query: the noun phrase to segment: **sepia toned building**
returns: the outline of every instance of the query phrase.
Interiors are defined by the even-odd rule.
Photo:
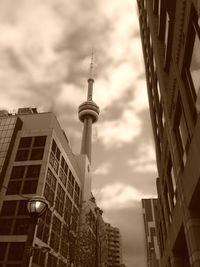
[[[21,266],[21,262],[24,250],[30,220],[27,211],[27,199],[34,195],[43,196],[48,200],[50,206],[45,215],[41,218],[37,228],[34,245],[40,247],[48,247],[51,251],[48,255],[39,249],[33,253],[33,266],[56,266],[66,266],[67,260],[69,261],[69,242],[67,242],[69,231],[77,232],[78,226],[78,219],[80,211],[80,205],[85,176],[88,175],[88,167],[89,163],[85,157],[81,156],[75,156],[72,152],[67,138],[60,126],[55,116],[51,113],[37,113],[37,111],[32,109],[19,109],[17,114],[1,114],[0,121],[1,153],[1,187],[0,210],[0,266],[4,267],[9,266]],[[82,166],[79,165],[81,160]]]
[[[200,267],[200,208],[199,204],[200,198],[200,164],[199,164],[200,152],[200,72],[200,1],[196,0],[138,0],[138,11],[141,37],[144,59],[150,112],[155,144],[158,173],[157,185],[158,197],[156,229],[159,243],[161,261],[160,262],[162,267],[178,267],[182,266],[187,267]]]
[[[38,113],[35,108],[21,108],[15,113],[10,113],[5,110],[0,110],[0,267],[22,267],[23,255],[29,253],[30,259],[29,266],[55,267],[80,266],[88,266],[93,267],[98,265],[98,253],[97,249],[98,241],[97,224],[99,215],[97,206],[91,191],[91,154],[92,124],[98,120],[99,108],[92,99],[93,87],[94,80],[91,76],[88,80],[88,92],[87,100],[80,105],[78,111],[79,118],[83,125],[81,153],[76,156],[72,151],[67,137],[54,114],[50,112]],[[34,196],[42,196],[49,202],[49,207],[46,212],[40,219],[33,237],[33,244],[28,248],[29,252],[26,251],[30,224],[30,217],[27,210],[27,201]],[[92,73],[92,61],[90,74]]]
[[[143,215],[145,234],[146,243],[147,261],[147,266],[150,267],[159,267],[160,255],[158,246],[158,242],[156,232],[156,225],[157,205],[157,199],[153,198],[155,199],[142,199],[142,205]]]
[[[121,267],[122,263],[122,244],[120,232],[118,228],[116,227],[111,226],[109,223],[106,223],[106,227],[107,243],[107,266],[110,267]]]

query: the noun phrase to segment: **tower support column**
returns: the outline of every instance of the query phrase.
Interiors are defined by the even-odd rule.
[[[91,144],[92,128],[92,117],[88,116],[89,117],[85,117],[84,122],[83,132],[82,139],[81,150],[81,154],[87,154],[89,160],[91,163]]]

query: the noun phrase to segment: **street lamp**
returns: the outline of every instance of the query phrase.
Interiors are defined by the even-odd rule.
[[[34,250],[33,246],[33,242],[35,234],[36,224],[37,226],[38,218],[40,217],[45,213],[48,208],[48,203],[46,199],[44,197],[40,196],[35,196],[31,198],[29,198],[27,203],[27,207],[30,217],[30,222],[28,230],[27,238],[25,248],[24,254],[22,262],[22,267],[29,267],[30,259],[32,255],[32,251]]]

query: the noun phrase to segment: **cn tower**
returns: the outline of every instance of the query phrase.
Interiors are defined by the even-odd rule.
[[[84,102],[79,106],[78,111],[79,119],[83,124],[82,142],[81,147],[81,154],[83,154],[87,155],[90,162],[91,164],[91,154],[92,124],[94,123],[98,120],[99,112],[100,112],[99,108],[96,103],[92,100],[93,90],[93,85],[94,81],[93,76],[93,55],[92,53],[90,68],[90,72],[88,82],[88,84],[87,101]]]

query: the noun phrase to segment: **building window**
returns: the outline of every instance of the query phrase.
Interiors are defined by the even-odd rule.
[[[31,145],[32,137],[23,137],[20,139],[19,148],[29,148]]]
[[[10,181],[8,185],[8,187],[6,193],[8,195],[12,195],[19,194],[20,192],[21,187],[22,183],[22,181]]]
[[[11,176],[10,179],[22,179],[24,177],[25,167],[26,166],[14,166],[12,170]]]
[[[61,154],[59,149],[55,141],[53,139],[52,145],[52,149],[51,149],[53,153],[58,161],[59,163],[60,159],[60,154]]]
[[[67,164],[63,157],[62,156],[61,165],[60,171],[59,173],[59,177],[63,184],[66,186],[67,182],[68,169],[69,169]]]
[[[44,151],[44,149],[32,149],[31,153],[30,160],[42,160]]]
[[[25,243],[19,242],[12,242],[11,244],[10,242],[10,247],[8,255],[8,260],[13,261],[17,260],[21,260],[23,256],[24,253]]]
[[[51,152],[49,160],[49,162],[52,167],[56,173],[58,173],[59,165],[59,164],[53,153]]]
[[[167,184],[165,184],[164,191],[165,202],[166,206],[167,218],[169,223],[171,223],[171,218],[172,220],[171,215],[172,209],[171,205],[170,198],[167,186]]]
[[[69,169],[69,176],[67,190],[71,197],[73,197],[73,193],[74,185],[75,180],[73,175],[71,171]]]
[[[74,201],[77,206],[79,206],[80,196],[80,188],[76,181],[75,182],[75,186],[74,197]]]
[[[37,233],[37,237],[42,240],[42,241],[46,243],[48,242],[49,232],[51,222],[51,218],[52,214],[50,210],[47,210],[47,211],[41,218],[38,225]]]
[[[40,266],[44,267],[45,265],[45,260],[46,256],[45,252],[42,252],[42,251],[38,249],[39,250],[35,250],[33,254],[33,263],[35,263]]]
[[[193,23],[193,32],[195,36],[194,37],[193,49],[191,59],[190,65],[189,72],[191,75],[193,86],[195,92],[196,104],[196,108],[199,113],[200,109],[200,55],[199,57],[200,49],[200,18],[198,18],[198,23],[197,21]]]
[[[56,251],[58,251],[59,247],[60,238],[61,230],[61,222],[55,215],[53,216],[52,229],[51,235],[50,246]]]
[[[49,267],[53,267],[57,266],[57,257],[52,255],[52,254],[49,253],[48,256],[47,266]]]
[[[3,204],[1,211],[1,216],[14,216],[15,214],[16,209],[17,201],[4,201]]]
[[[29,165],[25,166],[15,166],[13,167],[11,175],[6,194],[9,195],[11,195],[23,193],[35,193],[37,188],[38,180],[40,173],[40,171],[41,165]]]
[[[12,230],[13,219],[1,218],[0,219],[0,235],[10,235]]]
[[[8,243],[4,242],[0,242],[0,253],[1,251],[0,256],[0,260],[4,260],[4,258],[6,254],[7,247]]]
[[[24,215],[30,216],[29,215],[27,208],[27,200],[20,200],[19,203],[17,215],[19,216],[21,215],[25,216]]]
[[[25,181],[24,184],[22,191],[23,194],[32,194],[36,192],[38,181],[36,180],[32,180],[30,181]]]
[[[174,169],[173,169],[171,157],[169,155],[169,159],[167,167],[167,179],[169,195],[170,197],[170,202],[173,209],[176,204],[177,195],[176,182],[174,174]]]
[[[183,69],[183,79],[185,80],[188,94],[191,106],[191,108],[195,121],[196,119],[196,114],[199,113],[200,109],[200,58],[199,54],[200,48],[200,19],[197,14],[194,8],[192,8],[192,9],[189,28],[188,33],[188,38],[186,44],[186,48],[185,59]]]
[[[46,136],[38,136],[34,137],[23,137],[21,138],[16,156],[15,161],[19,161],[36,160],[42,160],[43,156],[45,143],[46,139]],[[32,145],[32,139],[33,141],[33,148]],[[36,147],[41,147],[39,148],[34,148]]]
[[[29,150],[25,149],[20,149],[22,150],[18,150],[16,156],[15,161],[24,161],[28,160],[28,158]]]
[[[66,223],[66,224],[70,226],[72,213],[72,202],[68,196],[66,195],[65,209],[64,214],[64,219]]]
[[[165,44],[165,55],[164,60],[165,68],[168,69],[167,63],[169,60],[168,58],[169,54],[168,56],[169,46],[169,37],[170,23],[170,19],[169,14],[166,10],[165,21],[165,36],[164,40]]]
[[[62,229],[61,244],[60,251],[61,255],[65,257],[66,258],[68,257],[69,241],[69,230],[70,230],[66,224],[64,224]]]
[[[33,146],[36,147],[45,147],[46,140],[46,136],[39,136],[35,137],[35,138]]]
[[[182,167],[185,165],[190,144],[189,132],[188,129],[184,113],[182,105],[180,101],[180,98],[178,98],[176,114],[175,113],[174,130],[179,153],[180,155]]]
[[[64,204],[65,197],[65,193],[63,189],[60,184],[58,184],[56,198],[55,208],[58,213],[62,216],[63,212]]]
[[[30,218],[17,218],[15,221],[13,233],[13,235],[26,235],[28,232],[28,228],[30,224]]]
[[[55,194],[56,182],[57,181],[55,176],[53,174],[50,169],[48,169],[46,178],[46,182],[44,190],[44,195],[45,197],[49,202],[52,207],[54,204],[54,198]]]
[[[75,232],[77,231],[78,225],[79,216],[78,215],[79,213],[75,206],[73,208],[73,213],[71,225],[71,229]]]
[[[28,178],[38,178],[40,173],[41,165],[29,165],[27,170],[26,177],[26,178],[30,179]]]

